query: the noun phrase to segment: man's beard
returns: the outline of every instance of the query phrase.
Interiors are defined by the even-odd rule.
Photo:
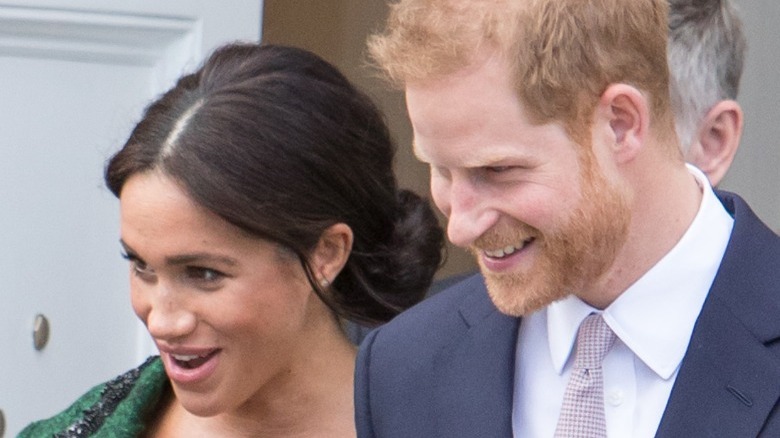
[[[601,172],[592,166],[586,166],[582,182],[582,196],[577,206],[563,225],[547,232],[542,232],[526,224],[518,222],[512,226],[491,229],[478,239],[471,248],[477,259],[484,276],[490,297],[501,312],[514,316],[527,315],[575,292],[599,278],[613,263],[627,236],[630,214],[626,193],[607,181]],[[482,255],[484,250],[491,250],[521,243],[529,238],[533,238],[533,265],[524,267],[520,272],[490,272],[483,264]]]

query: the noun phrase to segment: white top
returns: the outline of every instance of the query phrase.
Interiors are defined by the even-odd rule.
[[[674,248],[603,311],[603,318],[618,337],[603,363],[607,432],[609,437],[653,437],[658,427],[697,319],[723,257],[733,226],[733,219],[718,200],[704,175],[696,167],[688,167],[703,189],[702,203],[692,224]],[[515,437],[553,437],[574,357],[571,353],[580,323],[590,312],[599,312],[576,297],[571,296],[523,318],[520,325],[516,357],[513,410],[513,431]]]

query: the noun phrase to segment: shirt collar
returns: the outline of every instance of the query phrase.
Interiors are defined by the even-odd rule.
[[[703,173],[689,164],[689,170],[697,180],[703,192],[702,200],[698,212],[689,228],[677,244],[656,264],[602,312],[604,319],[620,340],[641,360],[661,378],[668,379],[675,373],[687,349],[694,326],[718,269],[729,239],[733,225],[733,219],[717,198]],[[599,311],[572,295],[547,307],[548,341],[553,364],[558,374],[562,373],[571,353],[579,326],[588,314]]]

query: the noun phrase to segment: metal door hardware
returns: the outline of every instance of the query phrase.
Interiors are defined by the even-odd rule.
[[[33,342],[35,349],[39,351],[43,350],[47,344],[49,339],[50,333],[50,327],[48,319],[42,314],[38,314],[35,318],[33,330]]]

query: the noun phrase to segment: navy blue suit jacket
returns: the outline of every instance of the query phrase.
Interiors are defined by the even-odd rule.
[[[481,275],[476,275],[421,303],[370,334],[361,345],[356,368],[355,395],[358,438],[511,437],[512,400],[515,350],[520,319],[500,314],[489,299]],[[735,219],[734,229],[717,275],[695,325],[691,340],[657,432],[657,437],[780,437],[780,238],[760,221],[740,197],[719,191],[719,198]]]

